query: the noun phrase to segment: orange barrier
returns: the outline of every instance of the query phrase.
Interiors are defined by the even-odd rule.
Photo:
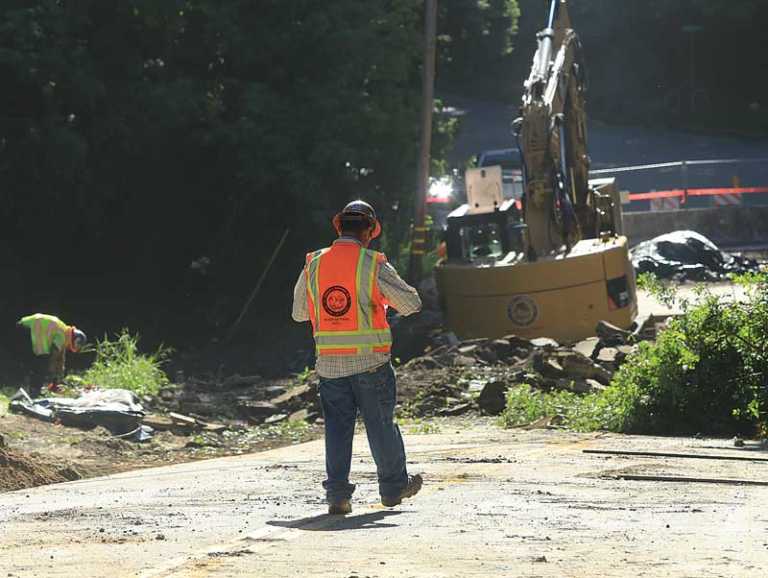
[[[710,188],[688,189],[687,196],[708,196],[727,195],[757,193],[768,193],[768,187],[740,187],[736,188]],[[646,200],[677,197],[686,197],[686,191],[683,189],[674,189],[676,190],[657,191],[642,193],[630,193],[629,197],[630,201]]]

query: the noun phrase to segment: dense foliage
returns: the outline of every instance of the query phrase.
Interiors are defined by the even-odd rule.
[[[612,122],[626,124],[671,125],[746,132],[768,132],[768,80],[760,71],[768,68],[768,53],[763,49],[764,23],[768,21],[768,3],[759,0],[568,0],[574,27],[582,38],[590,83],[589,110],[591,116]],[[509,61],[509,82],[503,84],[512,99],[519,99],[522,81],[527,74],[536,43],[535,35],[545,24],[545,1],[539,0],[519,0],[521,15],[515,51]]]
[[[655,433],[704,433],[732,435],[736,433],[768,433],[768,293],[768,276],[764,274],[744,281],[748,287],[748,295],[744,302],[727,302],[717,296],[704,294],[699,304],[684,304],[685,314],[671,322],[655,343],[642,343],[638,352],[630,357],[614,378],[611,392],[618,406],[623,408],[619,426],[623,431]]]
[[[20,309],[46,308],[80,321],[107,300],[135,310],[146,302],[187,314],[183,322],[156,321],[168,332],[186,333],[191,322],[208,330],[233,318],[286,227],[293,230],[279,262],[292,265],[274,269],[263,290],[262,312],[286,315],[291,287],[306,251],[332,238],[329,220],[335,210],[353,197],[362,196],[375,203],[387,225],[389,249],[398,245],[408,228],[416,179],[423,36],[423,2],[415,0],[271,0],[256,3],[244,0],[114,0],[7,0],[0,10],[0,71],[4,86],[0,102],[0,267],[18,274],[16,292],[25,298],[2,311],[4,327]],[[440,40],[443,60],[475,50],[508,51],[515,14],[513,0],[487,23],[488,6],[499,2],[446,2],[440,17],[469,18],[474,24],[456,37]],[[438,165],[455,125],[437,119],[434,153]],[[122,325],[126,313],[113,311],[110,317]]]

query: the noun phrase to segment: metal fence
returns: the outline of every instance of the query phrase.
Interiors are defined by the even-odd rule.
[[[768,206],[768,158],[749,158],[741,159],[688,160],[636,166],[603,168],[589,172],[592,178],[615,177],[618,189],[623,192],[624,211],[672,210],[680,209],[716,207],[732,205]]]

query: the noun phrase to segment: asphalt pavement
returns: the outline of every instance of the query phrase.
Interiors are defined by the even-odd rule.
[[[763,506],[768,494],[768,462],[585,454],[584,449],[664,452],[768,459],[767,453],[753,447],[737,450],[726,440],[633,437],[543,430],[501,430],[488,421],[466,427],[444,422],[439,433],[406,436],[411,471],[425,474],[425,487],[417,497],[392,510],[378,504],[374,469],[362,435],[357,437],[352,473],[358,488],[351,517],[327,516],[322,496],[323,450],[321,441],[252,455],[197,462],[57,485],[0,495],[0,566],[3,576],[119,577],[324,576],[330,577],[565,576],[764,576],[768,561],[768,520]],[[699,481],[658,481],[665,477],[688,477]]]

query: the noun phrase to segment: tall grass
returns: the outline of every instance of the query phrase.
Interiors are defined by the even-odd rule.
[[[108,389],[127,389],[139,395],[156,395],[162,387],[169,384],[169,380],[162,368],[172,351],[168,348],[162,346],[153,353],[147,354],[138,352],[139,334],[132,335],[127,329],[123,329],[113,341],[106,337],[95,344],[96,358],[93,364],[85,373],[82,378],[87,384]]]

